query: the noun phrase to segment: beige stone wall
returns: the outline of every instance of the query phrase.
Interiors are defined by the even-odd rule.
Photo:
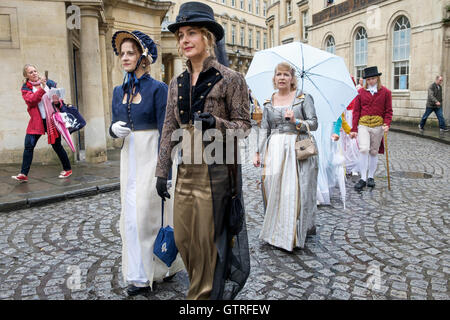
[[[20,163],[22,159],[24,140],[27,125],[30,118],[27,112],[26,105],[21,95],[20,89],[22,85],[22,66],[27,63],[35,64],[42,75],[45,70],[49,70],[49,78],[57,82],[58,86],[66,88],[66,96],[70,97],[71,93],[67,37],[65,6],[64,2],[46,1],[40,1],[38,6],[35,1],[11,0],[1,0],[0,5],[0,15],[2,23],[0,54],[0,61],[2,61],[2,72],[7,79],[0,88],[0,95],[1,99],[0,108],[2,115],[0,119],[0,163]],[[35,150],[34,161],[39,162],[46,162],[58,159],[47,142],[46,136],[41,138]]]
[[[308,17],[307,23],[310,24],[311,20],[311,14],[310,5],[311,1],[297,1],[279,0],[277,1],[273,1],[268,10],[268,18],[267,22],[268,26],[273,28],[273,41],[272,41],[270,29],[268,32],[269,34],[269,47],[273,45],[276,46],[295,41],[299,41],[308,43],[308,39],[303,36],[303,13],[306,12]],[[288,21],[287,17],[288,13],[288,2],[290,2],[291,12],[291,19]]]
[[[93,139],[92,130],[81,136],[86,138],[84,142],[87,152],[98,144],[100,149],[115,146],[107,131],[110,125],[112,93],[113,87],[122,83],[123,74],[111,47],[111,37],[116,30],[141,30],[153,38],[157,44],[161,45],[161,21],[171,4],[170,1],[126,0],[78,0],[71,3],[82,7],[81,22],[86,26],[88,19],[90,28],[87,32],[94,31],[91,38],[82,38],[83,30],[68,30],[66,26],[66,6],[69,2],[62,0],[1,0],[0,5],[0,58],[2,62],[2,69],[8,80],[0,89],[0,109],[4,115],[0,120],[0,163],[21,163],[25,133],[29,118],[20,90],[22,82],[22,68],[25,63],[34,63],[41,73],[48,69],[50,78],[66,89],[66,101],[74,104],[73,73],[73,48],[78,48],[77,72],[79,95],[79,105],[88,123],[92,122],[95,113],[95,121],[101,118],[103,123],[95,125],[96,129],[105,127],[107,139],[106,147],[103,134],[99,134],[97,140]],[[36,147],[34,161],[39,162],[59,161],[43,136]],[[152,65],[151,76],[162,81],[161,65],[162,61],[162,49],[160,46],[158,61]],[[82,51],[87,52],[97,52],[100,56],[87,59],[81,56]],[[94,80],[95,85],[86,87],[84,82]],[[88,43],[86,39],[96,42],[83,48],[82,43]],[[85,100],[87,94],[97,99]],[[96,100],[85,107],[83,102]],[[69,157],[74,158],[73,152],[69,152]],[[90,67],[86,67],[90,63],[95,63]],[[98,21],[98,29],[94,22]],[[73,139],[79,138],[74,134]]]
[[[231,63],[230,67],[245,74],[255,51],[263,49],[263,37],[267,30],[263,8],[264,1],[260,0],[259,11],[257,15],[256,10],[256,0],[250,0],[245,0],[243,9],[241,9],[240,0],[236,0],[233,8],[231,0],[219,0],[215,1],[209,0],[202,1],[209,5],[214,11],[216,21],[226,28],[225,39],[227,52]],[[186,1],[175,0],[173,6],[168,12],[168,21],[175,21],[180,5]],[[167,35],[166,42],[169,48],[166,52],[171,52],[175,46],[174,42],[170,43],[170,35]],[[232,27],[235,26],[235,43],[232,42]],[[244,28],[243,46],[241,44],[241,28]],[[257,37],[258,31],[260,36],[259,43],[259,48],[257,48]],[[249,32],[252,31],[251,43],[249,43]],[[252,10],[249,12],[249,1],[252,3]]]
[[[161,68],[161,45],[162,41],[161,36],[161,20],[164,13],[149,9],[140,8],[122,3],[118,3],[116,7],[109,8],[107,19],[111,20],[110,30],[106,39],[106,45],[111,48],[111,40],[112,36],[116,31],[123,30],[131,31],[138,30],[147,34],[159,45],[158,50],[158,59],[151,67],[151,76],[157,80],[162,81]],[[112,66],[111,70],[112,86],[116,86],[122,84],[123,80],[123,73],[121,69],[119,58],[115,56],[112,48],[109,52],[109,60]]]
[[[445,29],[441,22],[445,12],[444,8],[450,1],[438,0],[419,1],[409,0],[390,0],[379,3],[374,11],[369,11],[365,8],[353,13],[311,27],[308,32],[309,37],[307,43],[318,48],[325,49],[325,40],[330,34],[334,37],[336,45],[336,54],[343,57],[351,74],[355,74],[354,57],[354,38],[359,27],[364,27],[368,34],[368,66],[376,65],[383,74],[382,81],[388,88],[393,89],[393,65],[392,58],[393,26],[396,19],[402,15],[406,16],[411,23],[410,76],[409,91],[393,91],[394,120],[418,121],[425,109],[427,87],[433,82],[436,75],[444,73],[444,85],[445,105],[444,112],[447,118],[450,116],[450,96],[447,83],[449,82],[448,71],[448,48],[445,52]],[[272,19],[268,18],[268,25],[274,25],[275,45],[281,45],[284,40],[292,38],[296,41],[302,40],[300,31],[302,27],[301,10],[308,6],[310,15],[309,20],[312,25],[312,15],[326,9],[325,1],[319,0],[297,2],[298,6],[293,6],[294,16],[297,21],[292,25],[286,25],[285,16],[286,0],[274,1],[269,10],[269,16],[274,15]],[[346,0],[337,0],[334,5],[338,5]],[[434,114],[431,119],[435,118]]]

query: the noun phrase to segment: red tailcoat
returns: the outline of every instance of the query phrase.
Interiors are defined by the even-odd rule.
[[[362,88],[358,91],[359,95],[355,98],[353,111],[352,132],[358,132],[358,126],[360,118],[367,115],[372,116],[379,116],[383,118],[385,124],[390,127],[391,122],[393,113],[392,106],[392,95],[390,90],[383,86],[378,92],[373,95],[367,89]],[[384,153],[384,144],[382,140],[380,147],[379,153]]]

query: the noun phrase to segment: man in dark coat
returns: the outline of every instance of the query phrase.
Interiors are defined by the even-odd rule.
[[[440,132],[446,132],[450,130],[446,128],[445,121],[443,116],[442,101],[442,90],[443,76],[437,76],[435,82],[431,84],[428,90],[428,95],[426,107],[426,110],[423,116],[419,125],[419,130],[423,132],[425,124],[427,119],[433,111],[437,117],[439,122]]]

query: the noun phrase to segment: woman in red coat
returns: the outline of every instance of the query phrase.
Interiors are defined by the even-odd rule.
[[[379,73],[377,67],[369,67],[364,70],[364,79],[366,79],[366,83],[365,87],[359,90],[359,95],[356,97],[353,112],[353,123],[351,133],[352,138],[358,138],[358,142],[360,153],[360,168],[361,178],[355,186],[355,190],[360,191],[367,186],[372,188],[375,187],[374,175],[377,167],[378,155],[380,148],[382,148],[382,141],[384,133],[389,131],[393,113],[392,108],[392,98],[391,91],[382,85],[380,79],[381,73]]]
[[[11,178],[21,182],[27,182],[30,168],[32,162],[34,149],[41,135],[47,133],[49,142],[61,161],[64,170],[60,173],[59,178],[68,178],[72,173],[70,162],[67,154],[61,144],[61,138],[51,121],[47,121],[47,116],[42,98],[45,93],[51,88],[56,87],[56,83],[45,78],[40,77],[35,66],[26,63],[23,69],[23,74],[25,81],[21,89],[22,95],[24,100],[27,105],[27,110],[31,118],[27,127],[21,172],[17,175]],[[48,122],[50,128],[47,128]]]

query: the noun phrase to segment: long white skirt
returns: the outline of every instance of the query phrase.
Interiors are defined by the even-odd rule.
[[[296,158],[295,149],[296,134],[274,134],[269,138],[264,156],[263,183],[263,189],[266,207],[263,225],[259,238],[277,247],[290,251],[295,247],[303,247],[306,239],[306,231],[314,227],[315,211],[315,194],[317,174],[317,158],[313,157],[305,161],[300,165]],[[300,186],[307,188],[311,180],[314,190],[300,190]]]
[[[357,142],[357,139],[352,139],[341,129],[340,139],[342,151],[345,158],[345,165],[347,173],[355,173],[359,172],[359,150]],[[346,120],[351,126],[352,122],[352,110],[346,110],[345,115]]]
[[[161,280],[166,277],[184,269],[180,255],[169,268],[153,254],[153,245],[161,225],[161,208],[162,202],[156,191],[156,183],[155,172],[156,168],[159,132],[155,130],[145,130],[131,132],[125,139],[121,154],[121,165],[120,176],[122,209],[120,223],[120,230],[123,244],[122,249],[122,271],[125,282],[138,286],[152,286],[153,281]],[[173,187],[171,199],[166,201],[164,211],[164,226],[168,224],[173,226]]]
[[[320,205],[330,205],[331,201],[332,191],[336,186],[340,186],[341,199],[345,199],[345,183],[342,183],[345,178],[343,169],[344,161],[340,151],[339,142],[335,142],[330,138],[333,133],[333,123],[329,122],[319,123],[318,129],[312,133],[316,140],[319,154],[319,166],[317,190],[317,200]]]

